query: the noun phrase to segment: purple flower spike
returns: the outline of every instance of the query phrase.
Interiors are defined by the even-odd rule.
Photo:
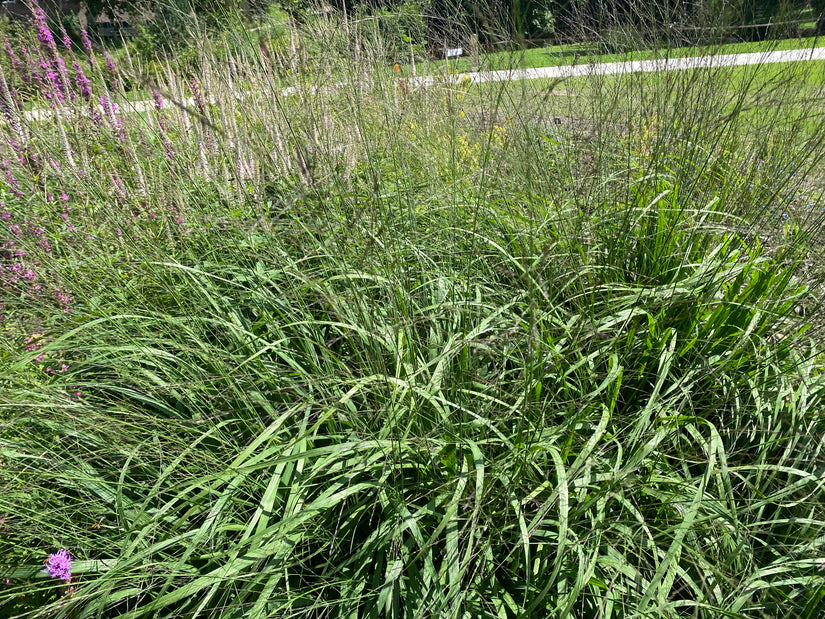
[[[91,40],[86,30],[84,28],[80,33],[82,45],[84,49],[88,54],[92,54],[93,49]]]
[[[105,67],[107,71],[111,76],[110,83],[113,89],[118,87],[118,72],[115,63],[113,59],[108,52],[104,52],[105,60]]]
[[[71,573],[72,559],[70,554],[65,550],[60,550],[56,553],[49,555],[45,570],[51,578],[58,578],[66,582],[71,582]]]
[[[167,131],[167,127],[166,122],[161,112],[163,107],[163,101],[161,95],[158,90],[153,90],[152,92],[155,108],[157,112],[157,121],[160,129],[163,134]]]
[[[158,90],[153,90],[152,95],[154,103],[156,110],[160,111],[163,106],[163,101],[161,95]]]
[[[191,92],[193,93],[193,98],[200,112],[204,114],[205,110],[204,103],[201,95],[199,83],[195,79],[190,85]]]
[[[33,20],[37,29],[37,36],[45,53],[52,61],[57,55],[56,45],[52,34],[48,27],[47,18],[43,10],[35,3],[33,6]]]
[[[64,27],[62,30],[61,28],[61,41],[65,48],[70,49],[71,49],[72,43],[71,39],[70,38],[65,29]]]
[[[25,71],[22,64],[20,60],[17,56],[7,36],[3,34],[2,39],[4,43],[3,47],[9,59],[14,70],[18,72],[22,75],[24,75]]]
[[[73,62],[73,68],[75,72],[75,81],[80,91],[81,96],[87,101],[90,100],[92,92],[92,85],[90,81],[86,76],[81,66],[78,62]]]
[[[60,77],[57,73],[53,72],[49,72],[45,75],[47,79],[54,89],[54,93],[59,103],[64,103],[64,96],[62,90],[62,86],[61,82]]]

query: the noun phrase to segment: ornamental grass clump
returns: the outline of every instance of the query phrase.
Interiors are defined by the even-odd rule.
[[[36,105],[38,116],[10,107],[24,132],[3,124],[0,227],[2,321],[0,336],[0,568],[0,603],[28,616],[345,617],[817,617],[823,609],[822,533],[825,513],[821,465],[825,385],[820,321],[822,196],[818,166],[825,152],[819,66],[730,67],[710,62],[702,70],[536,82],[477,84],[436,78],[426,88],[399,76],[385,56],[407,47],[411,32],[352,24],[349,16],[325,10],[303,23],[278,23],[196,40],[193,66],[157,60],[151,77],[110,55],[118,74],[90,61],[93,50],[57,49],[73,72],[61,106],[47,97],[54,85],[9,68],[25,54],[17,41],[4,68],[10,97]]]

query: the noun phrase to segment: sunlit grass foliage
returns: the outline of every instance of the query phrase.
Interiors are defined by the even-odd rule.
[[[353,41],[339,18],[329,13],[260,45],[245,31],[217,51],[202,39],[197,73],[108,62],[94,46],[61,48],[41,30],[24,43],[10,41],[3,70],[0,379],[0,601],[4,614],[49,617],[819,617],[825,608],[822,333],[817,317],[822,262],[815,252],[822,218],[823,98],[812,97],[807,62],[769,73],[725,67],[561,84],[412,84],[409,64],[394,70],[379,36]],[[773,97],[763,116],[748,112],[766,92]],[[137,88],[155,93],[151,102],[130,103]]]

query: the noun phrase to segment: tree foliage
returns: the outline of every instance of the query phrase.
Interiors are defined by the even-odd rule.
[[[165,43],[196,27],[218,27],[229,16],[254,16],[275,4],[298,20],[310,18],[321,5],[353,15],[374,16],[387,22],[386,16],[394,14],[405,15],[404,23],[415,13],[425,26],[426,35],[403,33],[415,45],[443,46],[447,41],[458,42],[458,33],[475,32],[482,44],[488,46],[507,41],[521,42],[535,37],[552,37],[562,40],[607,39],[619,32],[643,32],[646,38],[671,40],[674,35],[687,42],[703,38],[702,32],[713,31],[740,39],[761,39],[776,33],[791,34],[796,32],[792,24],[783,31],[781,25],[796,20],[804,9],[812,10],[819,34],[825,33],[825,0],[492,0],[488,2],[474,2],[470,0],[345,0],[326,2],[319,0],[84,0],[91,15],[105,12],[116,19],[119,12],[152,17],[143,20],[155,37]],[[759,24],[780,23],[772,28]]]

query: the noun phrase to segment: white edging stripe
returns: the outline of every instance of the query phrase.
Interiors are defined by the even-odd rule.
[[[428,76],[408,78],[408,83],[415,86],[426,86],[445,81],[456,83],[467,81],[474,83],[527,80],[544,78],[557,79],[601,75],[678,70],[727,66],[755,65],[816,60],[825,60],[825,47],[816,48],[706,56],[603,63],[596,63],[550,67],[461,73],[444,77]]]

